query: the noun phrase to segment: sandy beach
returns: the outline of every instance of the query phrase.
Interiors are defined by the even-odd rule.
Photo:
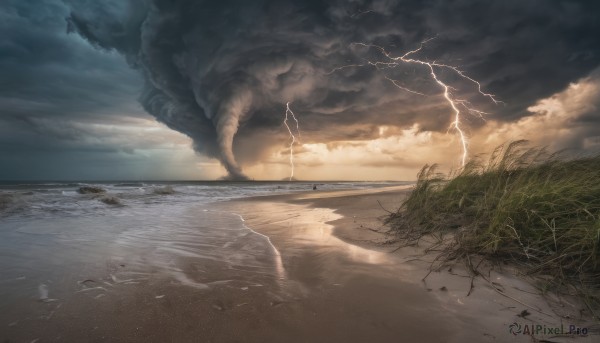
[[[397,209],[409,191],[409,187],[402,186],[392,188],[366,191],[319,192],[281,197],[263,197],[252,199],[258,204],[237,203],[231,204],[243,213],[249,225],[267,233],[281,249],[290,282],[328,289],[332,284],[337,287],[330,293],[312,292],[311,297],[320,296],[322,305],[339,297],[348,312],[364,313],[363,318],[333,314],[328,306],[313,310],[333,321],[328,327],[329,336],[344,330],[343,325],[351,325],[353,334],[347,337],[340,337],[340,341],[361,341],[361,335],[376,337],[385,342],[407,341],[440,342],[485,341],[504,342],[547,340],[556,342],[593,341],[599,327],[586,315],[585,306],[574,298],[541,293],[534,285],[536,280],[528,279],[509,265],[501,266],[482,263],[482,270],[487,272],[487,280],[471,276],[461,261],[429,274],[429,269],[438,252],[424,252],[435,240],[423,240],[421,246],[400,248],[393,235],[385,234],[389,229],[381,222],[389,212]],[[570,325],[588,329],[592,334],[587,336],[569,335],[560,336],[543,329],[560,327],[566,333]],[[510,333],[510,326],[515,323],[523,327],[534,325],[539,328],[537,334]],[[308,340],[315,339],[309,333],[319,325],[299,323],[304,329]],[[352,288],[355,296],[346,297],[346,288]],[[293,249],[300,241],[305,243],[305,249]],[[369,328],[365,325],[365,320],[380,324]],[[368,283],[368,287],[354,289],[364,282]]]
[[[86,265],[84,272],[57,280],[51,285],[52,292],[44,298],[11,304],[0,317],[3,323],[0,338],[7,342],[357,342],[535,342],[531,335],[511,334],[509,325],[551,327],[575,325],[592,330],[590,322],[580,320],[582,306],[572,299],[553,299],[549,302],[527,281],[506,270],[490,269],[488,277],[492,284],[480,278],[473,279],[473,290],[469,293],[472,278],[460,263],[432,273],[423,281],[434,254],[423,255],[423,247],[396,249],[397,245],[382,226],[381,219],[391,210],[398,208],[407,191],[406,185],[379,189],[322,192],[318,191],[284,195],[255,197],[212,204],[207,213],[242,216],[246,228],[268,243],[263,254],[242,269],[234,270],[219,263],[201,262],[193,253],[172,263],[174,273],[166,274],[160,270],[141,272],[137,266],[144,264],[143,258],[153,258],[142,249],[116,253],[102,264]],[[593,342],[594,335],[561,337],[540,333],[535,338],[556,342]]]

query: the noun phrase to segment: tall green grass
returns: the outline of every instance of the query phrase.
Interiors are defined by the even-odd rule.
[[[497,147],[486,159],[480,156],[471,161],[460,170],[446,175],[438,173],[436,165],[427,165],[419,172],[416,186],[397,212],[390,216],[389,223],[406,239],[414,241],[427,234],[438,235],[453,232],[453,241],[449,248],[452,256],[457,257],[476,254],[491,258],[506,260],[524,266],[527,272],[552,276],[552,280],[561,285],[575,285],[586,294],[597,294],[600,282],[600,156],[566,158],[561,154],[549,154],[545,149],[529,147],[525,141],[517,141]]]

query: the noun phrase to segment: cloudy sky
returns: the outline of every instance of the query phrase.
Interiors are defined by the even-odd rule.
[[[424,163],[439,163],[448,167],[460,167],[463,152],[459,133],[453,125],[456,115],[444,92],[444,84],[460,113],[460,128],[468,138],[468,158],[509,140],[524,139],[555,149],[568,149],[574,153],[600,149],[600,2],[582,1],[373,0],[303,1],[298,0],[214,1],[190,0],[4,0],[0,7],[0,180],[213,179],[222,178],[281,179],[290,175],[289,134],[284,122],[287,102],[299,121],[300,134],[294,147],[295,177],[303,179],[410,180]],[[404,53],[421,48],[400,60]]]

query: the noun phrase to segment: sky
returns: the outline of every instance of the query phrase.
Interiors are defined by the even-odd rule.
[[[595,1],[508,0],[495,2],[471,0],[339,0],[323,1],[277,0],[235,1],[165,0],[4,0],[0,7],[0,180],[111,180],[282,179],[290,177],[290,135],[284,123],[287,103],[299,121],[298,132],[291,116],[288,122],[296,138],[292,146],[295,178],[303,180],[413,180],[423,164],[437,163],[447,168],[460,168],[464,152],[460,132],[467,138],[467,160],[511,140],[526,139],[534,144],[575,154],[600,151],[600,3]],[[458,123],[450,99],[460,111]]]

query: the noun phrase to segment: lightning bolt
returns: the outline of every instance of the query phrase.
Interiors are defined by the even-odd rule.
[[[397,67],[401,64],[416,64],[428,67],[431,77],[442,89],[444,98],[453,110],[453,121],[448,129],[453,129],[457,132],[460,139],[462,149],[461,162],[464,167],[468,156],[468,142],[467,137],[461,126],[461,112],[460,108],[464,108],[467,112],[480,118],[484,119],[485,112],[478,110],[471,105],[468,101],[456,98],[452,92],[454,89],[439,78],[436,72],[436,68],[450,70],[462,78],[476,85],[478,93],[484,97],[488,98],[495,104],[503,103],[492,94],[483,91],[481,83],[468,76],[461,70],[455,66],[439,63],[435,61],[431,62],[423,60],[417,59],[411,56],[422,50],[427,43],[437,37],[433,37],[422,42],[418,48],[407,52],[403,55],[396,57],[382,47],[374,44],[356,43],[350,44],[376,49],[386,58],[382,61],[364,60],[364,64],[354,64],[337,67],[325,75],[328,75],[347,68],[363,67],[369,65],[374,67],[378,70],[391,69]],[[396,87],[400,89],[411,93],[425,96],[427,95],[403,86],[399,81],[391,78],[384,74],[384,77],[388,80]]]
[[[293,112],[290,108],[290,102],[286,102],[286,109],[284,122],[283,122],[287,129],[291,138],[291,142],[289,146],[290,152],[290,161],[291,173],[289,181],[292,181],[294,174],[294,161],[293,146],[300,141],[296,139],[296,136],[294,135],[292,130],[288,124],[288,120],[290,115],[296,123],[296,131],[298,135],[298,139],[300,138],[299,122]]]
[[[374,12],[373,10],[363,10],[365,11],[361,11],[354,14],[349,17],[354,18],[356,18],[365,14],[371,13],[375,13]]]

